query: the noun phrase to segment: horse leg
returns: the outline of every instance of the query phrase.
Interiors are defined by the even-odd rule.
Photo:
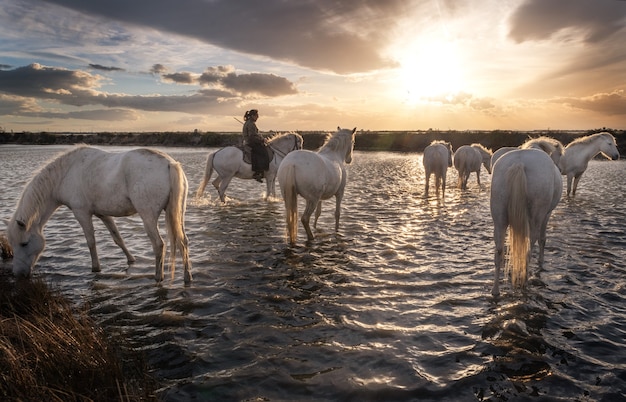
[[[215,189],[219,191],[219,187],[221,182],[222,181],[220,176],[217,176],[212,183]]]
[[[480,170],[476,171],[477,180],[477,184],[480,186],[481,182],[480,184]]]
[[[502,227],[502,225],[494,222],[494,241],[495,245],[494,262],[495,267],[494,274],[494,281],[491,294],[496,297],[500,294],[499,289],[499,278],[501,269],[504,264],[504,243],[506,230],[506,226]]]
[[[431,173],[427,171],[425,175],[426,176],[425,185],[425,196],[428,196],[429,192],[429,185],[430,177]]]
[[[100,266],[96,247],[95,238],[95,234],[92,219],[92,215],[88,213],[73,211],[75,216],[83,230],[87,243],[90,252],[92,263],[92,272],[100,272]]]
[[[225,192],[229,184],[233,177],[234,176],[226,176],[226,177],[222,179],[220,185],[219,183],[218,193],[223,204],[224,202],[225,204]]]
[[[571,187],[572,183],[573,175],[568,174],[567,177],[567,196],[569,196],[571,191]]]
[[[164,278],[164,273],[165,249],[163,240],[159,232],[158,225],[158,216],[153,218],[152,214],[148,215],[140,213],[144,226],[144,228],[152,244],[154,255],[155,253],[155,280],[160,283]]]
[[[126,247],[124,242],[112,217],[108,216],[98,216],[103,223],[104,223],[112,237],[116,245],[120,247],[126,256],[127,257],[127,261],[129,265],[134,263],[135,259]]]
[[[266,184],[266,194],[265,198],[266,202],[270,197],[275,197],[275,181],[276,175],[275,171],[273,171],[269,170],[265,172]]]
[[[313,233],[312,233],[309,222],[310,222],[310,218],[317,206],[320,202],[319,201],[309,200],[307,198],[306,206],[301,218],[301,221],[306,232],[308,240],[310,241],[314,239]]]
[[[321,214],[322,206],[322,201],[319,201],[316,208],[315,212],[315,216],[314,223],[313,227],[316,228],[318,219]]]
[[[572,195],[575,195],[576,193],[578,183],[582,175],[582,172],[581,174],[574,176],[573,187],[572,191]]]
[[[335,219],[335,232],[338,232],[339,228],[339,223],[341,211],[341,203],[343,196],[343,191],[340,191],[336,196],[336,200]]]

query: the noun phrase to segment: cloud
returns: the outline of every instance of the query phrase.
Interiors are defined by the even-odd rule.
[[[338,2],[334,0],[303,0],[299,1],[267,0],[260,3],[255,0],[216,0],[208,1],[180,0],[174,5],[170,0],[110,0],[106,2],[75,0],[51,0],[50,2],[89,15],[172,33],[196,39],[209,44],[243,53],[264,56],[319,70],[327,70],[342,74],[368,71],[392,67],[394,63],[382,56],[380,50],[388,43],[395,21],[405,16],[406,2],[402,0],[373,1],[369,0],[356,0],[349,2]]]
[[[181,84],[192,84],[197,81],[196,80],[193,74],[188,72],[177,72],[179,73],[163,74],[162,76],[163,80],[170,81]]]
[[[287,79],[271,74],[236,74],[232,66],[221,66],[208,68],[203,75],[182,72],[162,75],[164,79],[177,83],[205,85],[190,95],[133,95],[103,92],[99,90],[102,77],[82,71],[43,66],[38,63],[10,70],[0,70],[0,113],[6,115],[16,113],[25,114],[25,100],[52,100],[61,104],[80,107],[98,105],[113,108],[109,118],[134,119],[130,111],[122,111],[128,109],[148,111],[158,111],[181,112],[191,114],[209,114],[227,110],[242,100],[242,96],[254,94],[266,97],[273,97],[297,93],[295,86]],[[67,113],[68,118],[98,119],[104,112],[85,111]],[[61,114],[55,112],[45,116],[61,118]],[[161,67],[153,71],[165,71]],[[29,114],[35,113],[30,109]]]
[[[90,67],[97,70],[108,71],[124,71],[124,69],[123,68],[115,67],[109,67],[98,64],[91,64],[90,62],[89,67]]]
[[[623,90],[620,90],[609,93],[602,93],[587,97],[581,98],[559,98],[552,101],[554,103],[561,103],[575,108],[597,112],[606,115],[626,115],[626,94]]]
[[[563,30],[569,29],[581,32],[584,41],[588,43],[596,43],[604,40],[624,29],[626,22],[626,2],[620,1],[559,0],[526,0],[515,10],[510,19],[510,26],[509,37],[518,43],[528,41],[547,40]]]

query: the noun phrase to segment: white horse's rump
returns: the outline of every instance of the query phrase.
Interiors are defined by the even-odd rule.
[[[185,272],[185,282],[191,282],[191,266],[188,254],[188,239],[185,233],[184,222],[188,186],[186,177],[180,164],[167,155],[156,150],[138,149],[120,153],[111,153],[85,146],[78,146],[60,156],[41,169],[25,187],[13,216],[8,225],[8,237],[14,252],[13,271],[16,276],[30,276],[31,271],[45,247],[43,228],[58,206],[65,205],[71,210],[83,229],[92,260],[92,270],[96,272],[101,269],[97,253],[92,219],[94,215],[101,219],[117,244],[124,252],[130,265],[136,260],[127,249],[112,217],[139,214],[152,244],[155,255],[155,279],[159,282],[163,280],[163,270],[166,250],[158,228],[158,221],[161,211],[165,210],[165,218],[171,247],[170,254],[171,271],[174,275],[176,250],[181,251]]]
[[[567,176],[567,195],[575,195],[578,183],[582,175],[586,169],[590,160],[595,156],[600,153],[609,159],[614,160],[619,159],[620,155],[617,148],[615,139],[611,133],[603,132],[580,138],[573,141],[565,147],[564,155],[561,158],[559,166],[562,174]],[[573,190],[572,187],[572,179],[573,181]]]
[[[533,245],[539,240],[538,264],[541,268],[543,264],[547,224],[551,213],[560,200],[562,191],[562,178],[552,159],[543,151],[532,149],[510,151],[504,154],[494,166],[491,188],[490,207],[494,225],[495,252],[494,256],[495,268],[494,281],[492,295],[499,295],[499,273],[504,264],[504,245],[507,228],[509,229],[509,265],[513,289],[524,287],[527,279],[527,269]]]
[[[490,174],[491,172],[491,161],[492,151],[477,143],[470,145],[464,145],[458,148],[454,155],[454,165],[458,172],[459,177],[458,182],[458,187],[464,190],[467,188],[467,182],[471,173],[476,171],[477,182],[480,186],[480,175],[481,163]]]
[[[351,163],[356,129],[351,130],[338,128],[338,132],[328,136],[323,146],[316,152],[305,150],[300,150],[289,153],[280,164],[277,174],[285,206],[286,214],[287,237],[290,244],[295,244],[297,236],[297,196],[300,195],[306,199],[306,206],[302,216],[301,221],[307,233],[308,240],[314,239],[309,222],[311,216],[315,210],[314,228],[320,215],[322,201],[335,196],[336,201],[335,218],[335,231],[339,228],[340,207],[347,179],[345,164]]]
[[[225,203],[225,192],[231,180],[235,177],[243,179],[253,179],[253,173],[251,165],[243,161],[243,152],[238,148],[233,146],[229,146],[214,152],[208,155],[206,164],[205,173],[196,193],[196,197],[201,197],[214,169],[217,173],[217,177],[212,184],[217,190],[221,201]],[[303,140],[302,136],[296,133],[285,133],[270,138],[268,144],[274,155],[265,174],[267,191],[266,192],[266,199],[275,196],[275,180],[277,169],[282,160],[289,152],[302,149],[303,144]]]
[[[436,193],[439,194],[440,186],[445,197],[446,179],[447,169],[452,166],[452,147],[450,143],[442,141],[434,141],[424,149],[423,164],[425,171],[426,180],[425,183],[425,195],[428,197],[430,176],[434,173],[435,177]]]

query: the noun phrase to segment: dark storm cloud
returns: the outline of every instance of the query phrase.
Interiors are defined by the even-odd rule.
[[[26,115],[25,105],[39,99],[52,100],[64,105],[79,106],[99,105],[113,108],[114,112],[109,115],[110,119],[120,118],[127,119],[130,112],[121,110],[130,109],[149,111],[169,111],[205,114],[225,107],[241,100],[244,95],[255,94],[266,96],[278,96],[297,92],[294,85],[286,79],[270,74],[234,74],[234,67],[211,67],[203,74],[205,87],[190,95],[147,96],[115,94],[98,91],[100,80],[99,76],[83,72],[31,64],[11,70],[0,70],[0,115],[7,115],[15,113]],[[200,79],[189,73],[176,73],[163,76],[175,82],[200,83]],[[97,119],[93,116],[102,116],[103,112],[82,111],[78,113],[63,114],[70,118]],[[56,112],[42,117],[59,117]],[[208,79],[208,75],[213,75],[215,80]]]
[[[232,66],[219,66],[208,68],[199,79],[199,83],[207,85],[220,85],[227,90],[231,90],[239,94],[257,94],[272,97],[284,95],[295,94],[298,92],[294,84],[285,78],[270,74],[254,73],[237,75]]]
[[[54,99],[65,99],[64,103],[75,104],[69,100],[74,99],[80,106],[81,102],[77,99],[98,86],[98,78],[85,72],[42,66],[38,64],[32,64],[24,67],[19,67],[12,70],[4,70],[0,71],[0,92],[27,97]]]
[[[623,30],[626,25],[626,2],[622,1],[564,0],[526,0],[512,15],[510,21],[511,25],[509,35],[512,39],[519,43],[526,41],[550,39],[554,34],[566,29],[571,29],[583,32],[583,41],[590,43],[599,42]]]
[[[89,68],[90,67],[97,70],[106,71],[124,71],[124,69],[116,67],[109,67],[98,64],[89,64]]]
[[[395,22],[405,14],[407,3],[402,0],[359,0],[339,2],[335,0],[268,0],[261,2],[254,0],[215,0],[211,1],[181,0],[174,3],[169,0],[110,0],[105,2],[76,0],[51,0],[50,2],[84,13],[190,37],[218,46],[245,53],[266,56],[274,59],[287,61],[315,69],[346,73],[369,71],[393,65],[378,52],[387,43]]]

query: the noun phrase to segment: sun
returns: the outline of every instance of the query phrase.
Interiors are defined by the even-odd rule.
[[[399,65],[396,78],[398,89],[405,101],[412,104],[421,102],[449,97],[461,91],[463,87],[462,61],[459,50],[454,42],[439,40],[430,40],[428,41],[417,41],[403,49],[397,58]]]

